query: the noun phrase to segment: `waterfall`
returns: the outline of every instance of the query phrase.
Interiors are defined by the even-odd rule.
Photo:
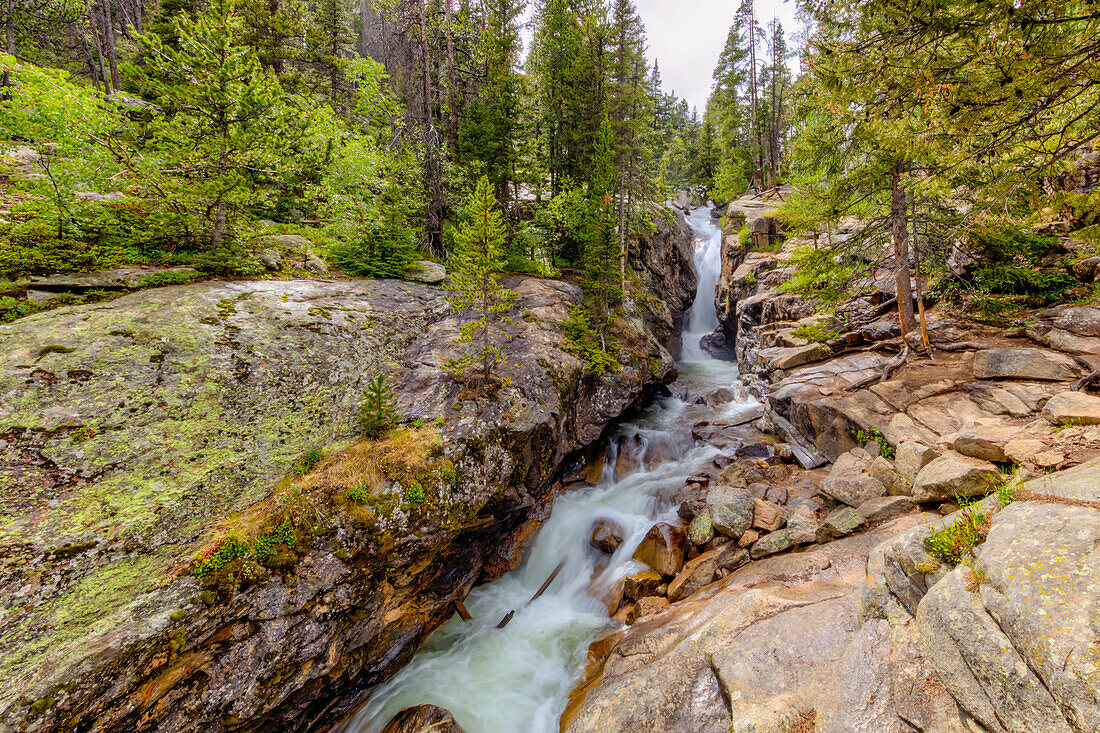
[[[701,421],[719,422],[758,407],[742,389],[727,389],[739,384],[735,365],[713,359],[699,348],[698,340],[718,327],[713,302],[720,266],[720,233],[711,220],[709,208],[694,211],[688,219],[697,236],[698,293],[688,316],[678,396],[655,400],[634,422],[620,426],[610,442],[602,478],[597,486],[569,490],[559,497],[519,569],[473,591],[464,603],[474,618],[468,623],[455,616],[431,637],[410,664],[389,681],[375,688],[368,702],[340,728],[349,733],[377,733],[402,708],[429,703],[448,709],[469,733],[556,733],[569,693],[583,672],[588,644],[602,632],[615,628],[601,599],[620,578],[643,569],[631,556],[655,521],[676,522],[677,490],[685,485],[685,479],[711,469],[720,449],[692,437],[692,426]],[[600,519],[612,520],[623,529],[624,543],[609,557],[589,545],[593,524]],[[535,601],[527,603],[560,562],[565,565],[547,591]],[[497,629],[498,622],[512,609],[517,612],[505,629]]]

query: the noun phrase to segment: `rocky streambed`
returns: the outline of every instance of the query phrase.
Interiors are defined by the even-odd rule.
[[[675,346],[676,320],[694,293],[689,236],[683,221],[662,222],[654,240],[643,243],[651,257],[635,284],[653,294],[620,329],[621,367],[597,377],[562,346],[561,326],[580,289],[554,279],[514,278],[506,283],[517,292],[506,386],[491,404],[466,397],[440,365],[453,354],[459,322],[441,288],[396,281],[307,280],[204,283],[142,291],[104,304],[59,308],[0,328],[0,659],[0,729],[130,731],[308,730],[330,722],[367,690],[396,672],[474,586],[510,570],[562,484],[560,475],[616,418],[646,401],[677,373],[666,346]],[[410,478],[384,481],[389,459],[356,440],[355,419],[367,382],[378,373],[387,376],[404,422],[392,454]],[[280,517],[276,526],[250,524],[260,512]],[[359,474],[368,458],[384,475]],[[208,572],[195,571],[198,550]]]

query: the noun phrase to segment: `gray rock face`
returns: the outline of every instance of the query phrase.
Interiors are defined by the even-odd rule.
[[[1058,394],[1051,398],[1043,408],[1042,415],[1048,421],[1054,424],[1100,424],[1100,398],[1078,392],[1071,391]]]
[[[866,521],[862,513],[856,509],[849,507],[841,507],[828,514],[818,529],[815,537],[819,543],[825,543],[848,535],[863,527]]]
[[[904,496],[888,496],[869,500],[858,507],[858,511],[867,523],[872,525],[891,520],[899,516],[916,511],[917,507],[911,498]]]
[[[447,279],[447,270],[443,265],[427,260],[420,260],[415,262],[406,274],[405,279],[416,282],[433,285],[439,284],[443,282]]]
[[[268,249],[257,255],[257,259],[267,270],[276,271],[280,269],[282,261],[281,256],[277,250],[272,249]]]
[[[946,453],[923,468],[914,480],[912,498],[918,502],[942,501],[957,496],[972,496],[985,494],[993,490],[1002,479],[996,466],[986,461],[954,453]]]
[[[1072,307],[1063,309],[1054,321],[1054,327],[1082,336],[1091,337],[1100,337],[1100,309],[1087,307]]]
[[[954,450],[963,455],[993,462],[1005,462],[1007,458],[1005,452],[1005,446],[1021,432],[1020,428],[1009,426],[991,425],[989,426],[973,426],[965,428],[959,432],[953,444]],[[1096,401],[1100,406],[1100,400]]]
[[[795,542],[791,535],[790,531],[786,529],[782,529],[768,534],[762,537],[753,544],[750,549],[750,555],[753,559],[757,559],[783,552],[795,546]]]
[[[849,506],[856,507],[871,499],[885,495],[887,490],[883,483],[870,475],[872,462],[865,451],[853,452],[844,453],[839,457],[831,470],[822,487],[823,493]]]
[[[930,447],[917,442],[907,441],[898,445],[896,451],[895,466],[901,476],[911,483],[922,468],[939,456],[939,452]]]
[[[129,267],[88,273],[73,273],[31,277],[25,282],[28,288],[49,291],[130,288],[137,287],[156,275],[175,274],[198,277],[199,272],[192,267],[143,268],[139,267]]]
[[[1082,376],[1083,371],[1072,358],[1055,352],[1029,348],[1008,348],[978,351],[974,358],[974,376],[979,379],[1018,379],[1052,381],[1069,381]]]
[[[711,515],[713,526],[719,532],[734,539],[738,538],[751,527],[754,510],[754,498],[747,488],[736,486],[718,485],[712,487],[708,493],[706,503]]]
[[[83,728],[112,732],[218,730],[229,719],[239,731],[298,730],[324,715],[327,706],[391,676],[479,579],[503,573],[519,554],[519,526],[551,489],[549,477],[571,452],[596,441],[613,418],[675,375],[672,360],[653,338],[631,326],[630,354],[620,371],[593,379],[574,356],[561,350],[561,326],[580,293],[572,284],[510,277],[505,283],[518,293],[516,335],[508,344],[510,384],[493,401],[460,402],[460,387],[442,370],[440,357],[455,356],[459,321],[436,288],[395,281],[210,282],[143,291],[107,303],[63,308],[0,325],[0,541],[22,559],[0,565],[0,587],[25,590],[0,597],[5,653],[0,656],[0,730],[37,731]],[[402,508],[399,497],[351,516],[338,496],[313,533],[303,533],[283,566],[255,566],[255,578],[234,592],[204,589],[191,574],[178,575],[198,549],[215,539],[224,517],[264,502],[306,450],[353,440],[365,383],[377,373],[387,374],[403,418],[423,418],[462,481],[431,486],[432,511]],[[476,523],[483,509],[504,520],[492,531],[454,536]]]

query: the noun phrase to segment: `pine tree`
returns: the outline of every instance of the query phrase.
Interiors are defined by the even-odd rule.
[[[498,345],[505,334],[503,327],[508,321],[505,315],[511,308],[516,294],[500,284],[500,276],[506,264],[506,230],[487,176],[482,176],[469,202],[467,220],[457,229],[451,264],[450,302],[457,310],[471,312],[476,318],[462,325],[456,343],[473,345],[471,351],[462,357],[448,361],[447,365],[454,373],[482,386],[490,386],[493,381],[493,370],[505,362],[505,356]]]
[[[351,25],[351,15],[348,0],[316,0],[306,35],[307,47],[306,59],[316,66],[328,81],[330,98],[335,105],[339,103],[343,78],[343,71],[352,57],[355,40]]]
[[[620,283],[620,252],[616,229],[617,219],[613,194],[615,189],[614,138],[609,120],[605,116],[593,156],[593,171],[588,190],[589,219],[585,247],[585,275],[583,283],[586,304],[591,314],[590,322],[598,335],[602,348],[607,348],[607,335],[615,306],[621,302],[623,294]]]
[[[397,414],[394,408],[395,400],[383,374],[377,374],[368,384],[364,400],[358,415],[358,420],[361,430],[368,438],[377,439],[383,436],[392,426],[397,418]]]

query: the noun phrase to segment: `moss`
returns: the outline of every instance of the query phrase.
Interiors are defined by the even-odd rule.
[[[46,696],[39,699],[30,704],[29,709],[30,717],[34,718],[40,716],[56,705],[56,699],[52,696]]]
[[[39,360],[50,354],[66,354],[73,353],[75,349],[59,345],[48,345],[39,350],[37,357]]]
[[[185,618],[187,614],[186,611],[181,610],[173,612],[169,616],[169,620],[173,623],[177,623]]]

